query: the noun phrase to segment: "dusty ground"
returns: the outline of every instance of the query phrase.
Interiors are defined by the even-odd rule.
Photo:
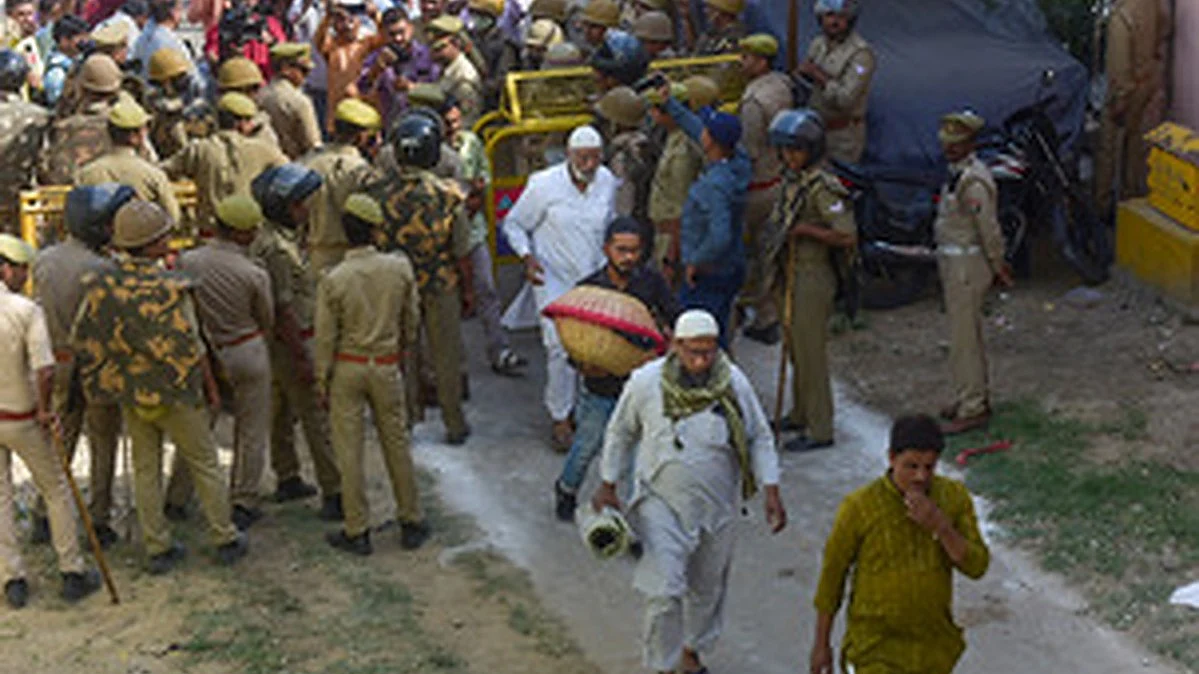
[[[561,625],[541,608],[524,573],[496,555],[459,546],[478,535],[471,522],[446,512],[432,495],[426,500],[437,533],[431,544],[413,554],[399,549],[397,530],[385,521],[392,509],[381,465],[374,465],[371,496],[382,531],[374,533],[375,555],[366,559],[350,558],[325,546],[321,535],[331,527],[315,518],[315,504],[269,505],[269,515],[251,531],[251,555],[232,570],[214,566],[197,517],[175,529],[191,553],[184,567],[163,578],[144,575],[135,546],[122,542],[109,553],[123,603],[113,607],[102,592],[71,608],[57,597],[58,582],[52,554],[44,547],[27,550],[34,592],[30,605],[22,611],[0,610],[0,672],[13,674],[40,671],[61,674],[155,674],[173,672],[224,674],[294,673],[506,672],[512,674],[549,671],[583,674],[595,673]],[[425,479],[426,496],[434,491]]]

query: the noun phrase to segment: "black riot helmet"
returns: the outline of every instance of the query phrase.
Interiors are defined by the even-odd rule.
[[[66,227],[69,233],[92,249],[98,249],[109,242],[112,232],[112,221],[118,209],[136,196],[134,189],[127,185],[115,183],[102,183],[97,185],[75,187],[67,195],[64,208],[64,216]]]
[[[819,114],[807,108],[780,111],[774,118],[769,127],[768,134],[770,143],[779,149],[788,148],[808,151],[808,166],[823,160],[826,151],[825,134],[825,125]]]
[[[317,172],[296,163],[289,163],[280,166],[269,168],[258,175],[251,183],[251,192],[267,219],[289,229],[295,229],[302,224],[293,221],[288,208],[289,204],[304,200],[322,186],[323,179]]]
[[[608,30],[602,43],[591,56],[590,65],[601,74],[610,77],[627,86],[631,86],[644,77],[649,65],[649,59],[640,40],[630,33],[620,30]]]
[[[410,113],[403,116],[392,129],[391,140],[397,162],[402,165],[414,166],[425,169],[433,168],[440,159],[442,132],[439,122],[424,114]]]
[[[26,83],[30,68],[28,63],[23,56],[13,49],[0,50],[0,91],[11,92],[17,92]]]

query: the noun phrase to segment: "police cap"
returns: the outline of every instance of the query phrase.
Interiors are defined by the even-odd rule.
[[[369,224],[377,226],[384,223],[384,215],[381,207],[377,201],[364,193],[356,193],[349,196],[345,202],[343,208],[344,213],[355,217]]]
[[[258,203],[251,196],[244,194],[236,194],[220,201],[216,207],[215,214],[218,221],[229,228],[240,231],[249,231],[258,227],[263,222],[263,213]]]
[[[771,35],[766,33],[757,33],[744,38],[739,41],[739,46],[742,52],[759,56],[769,59],[777,55],[779,49],[779,45],[777,39]]]
[[[121,98],[111,107],[108,117],[109,124],[117,128],[127,130],[134,130],[142,128],[148,124],[151,118],[144,108],[131,98]]]
[[[236,92],[229,92],[221,96],[217,102],[217,106],[218,110],[229,113],[237,117],[245,119],[252,118],[258,114],[258,108],[255,102],[249,97],[244,94]]]
[[[341,101],[337,106],[335,112],[335,120],[347,123],[366,129],[376,130],[381,127],[382,120],[378,111],[371,105],[358,99],[348,98]]]
[[[218,84],[221,90],[244,88],[261,85],[264,81],[261,71],[253,61],[243,57],[234,57],[221,64],[218,71]]]
[[[112,245],[118,248],[131,249],[147,245],[167,235],[175,225],[170,216],[159,204],[134,198],[118,210],[114,218]]]
[[[28,265],[34,258],[35,252],[32,246],[23,240],[10,234],[4,233],[0,233],[0,257],[7,261],[16,265]]]

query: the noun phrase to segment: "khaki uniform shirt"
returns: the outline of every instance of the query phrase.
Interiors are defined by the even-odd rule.
[[[289,80],[283,77],[276,77],[266,89],[260,94],[258,103],[267,114],[271,125],[279,140],[280,149],[291,159],[296,159],[306,154],[321,144],[321,133],[312,101]]]
[[[113,261],[93,251],[75,237],[68,237],[65,241],[42,250],[35,260],[32,268],[34,293],[38,302],[46,313],[46,320],[53,346],[57,350],[68,348],[71,329],[83,296],[82,278],[87,272],[115,268]]]
[[[762,183],[779,178],[781,166],[778,150],[771,145],[769,137],[769,126],[779,112],[793,107],[794,98],[789,78],[778,71],[771,71],[749,82],[741,99],[738,113],[742,122],[743,133],[741,141],[753,163],[753,183]]]
[[[168,177],[161,169],[139,156],[133,147],[116,147],[104,155],[92,161],[79,170],[77,181],[78,185],[96,185],[108,182],[116,182],[126,184],[133,188],[139,198],[159,204],[177,223],[181,217],[181,210]]]
[[[1121,0],[1112,8],[1108,22],[1105,59],[1105,69],[1108,85],[1107,91],[1108,105],[1127,106],[1129,97],[1138,92],[1144,96],[1150,94],[1160,85],[1164,70],[1164,55],[1159,49],[1163,37],[1169,34],[1169,16],[1162,16],[1157,2]]]
[[[175,179],[186,177],[196,182],[199,199],[200,222],[206,222],[213,217],[215,206],[226,197],[238,194],[249,194],[252,180],[267,169],[287,163],[287,159],[276,147],[245,136],[234,130],[223,130],[207,138],[195,140],[163,164],[163,168]]]
[[[934,229],[937,247],[948,253],[947,247],[955,247],[959,249],[955,254],[969,254],[973,251],[984,255],[993,270],[1001,269],[1005,261],[1005,246],[1003,233],[997,215],[997,188],[990,170],[976,155],[972,154],[960,162],[951,165],[950,179],[942,188]]]
[[[691,185],[702,170],[704,160],[701,148],[680,128],[675,128],[667,135],[663,152],[652,180],[648,208],[649,218],[656,223],[681,220],[684,204]]]
[[[784,184],[781,197],[777,207],[781,209],[779,221],[784,223],[784,236],[795,224],[804,223],[848,234],[856,234],[856,224],[851,204],[847,198],[847,190],[835,177],[819,168],[809,168],[795,180],[787,180]],[[797,264],[802,266],[831,265],[828,245],[807,237],[794,239],[794,253]]]
[[[249,248],[249,255],[260,263],[266,270],[270,278],[273,302],[277,312],[290,306],[302,331],[312,326],[314,291],[294,233],[268,221],[261,228],[256,238]]]
[[[407,256],[400,252],[382,254],[372,246],[352,248],[340,263],[323,276],[318,286],[315,319],[315,369],[318,386],[325,390],[332,372],[335,354],[344,353],[362,356],[384,356],[404,352],[416,347],[420,318],[419,297],[415,275]]]
[[[446,67],[442,74],[440,84],[447,93],[455,95],[462,113],[464,127],[469,128],[483,112],[483,83],[478,71],[465,54],[460,55]]]
[[[0,379],[0,412],[23,413],[36,409],[34,375],[37,371],[54,365],[54,356],[42,309],[30,299],[10,291],[6,285],[0,282],[0,372],[5,373]]]
[[[837,126],[850,122],[860,122],[865,118],[870,84],[875,68],[875,56],[869,44],[856,31],[851,33],[841,42],[835,44],[822,34],[813,39],[807,53],[807,60],[814,62],[831,76],[825,87],[814,88],[809,106],[817,111],[822,117],[830,131],[835,131]]]
[[[308,242],[312,249],[346,247],[346,238],[340,223],[342,207],[349,196],[359,189],[372,168],[355,146],[343,144],[330,144],[299,162],[322,176],[323,183],[310,199]]]
[[[50,112],[39,106],[23,101],[19,95],[7,92],[0,92],[0,155],[4,162],[0,165],[0,214],[6,218],[15,217],[20,190],[26,188],[32,184],[50,121]],[[16,222],[2,222],[0,226],[15,226]]]
[[[250,259],[245,248],[227,240],[214,239],[204,246],[184,253],[179,260],[179,270],[196,280],[195,294],[202,326],[215,347],[221,347],[260,330],[268,338],[273,328],[275,315],[268,273]]]

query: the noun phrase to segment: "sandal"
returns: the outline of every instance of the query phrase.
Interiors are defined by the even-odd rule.
[[[523,376],[524,372],[520,369],[527,365],[528,361],[523,357],[510,349],[504,349],[499,355],[491,367],[494,372],[500,375],[514,377]]]

